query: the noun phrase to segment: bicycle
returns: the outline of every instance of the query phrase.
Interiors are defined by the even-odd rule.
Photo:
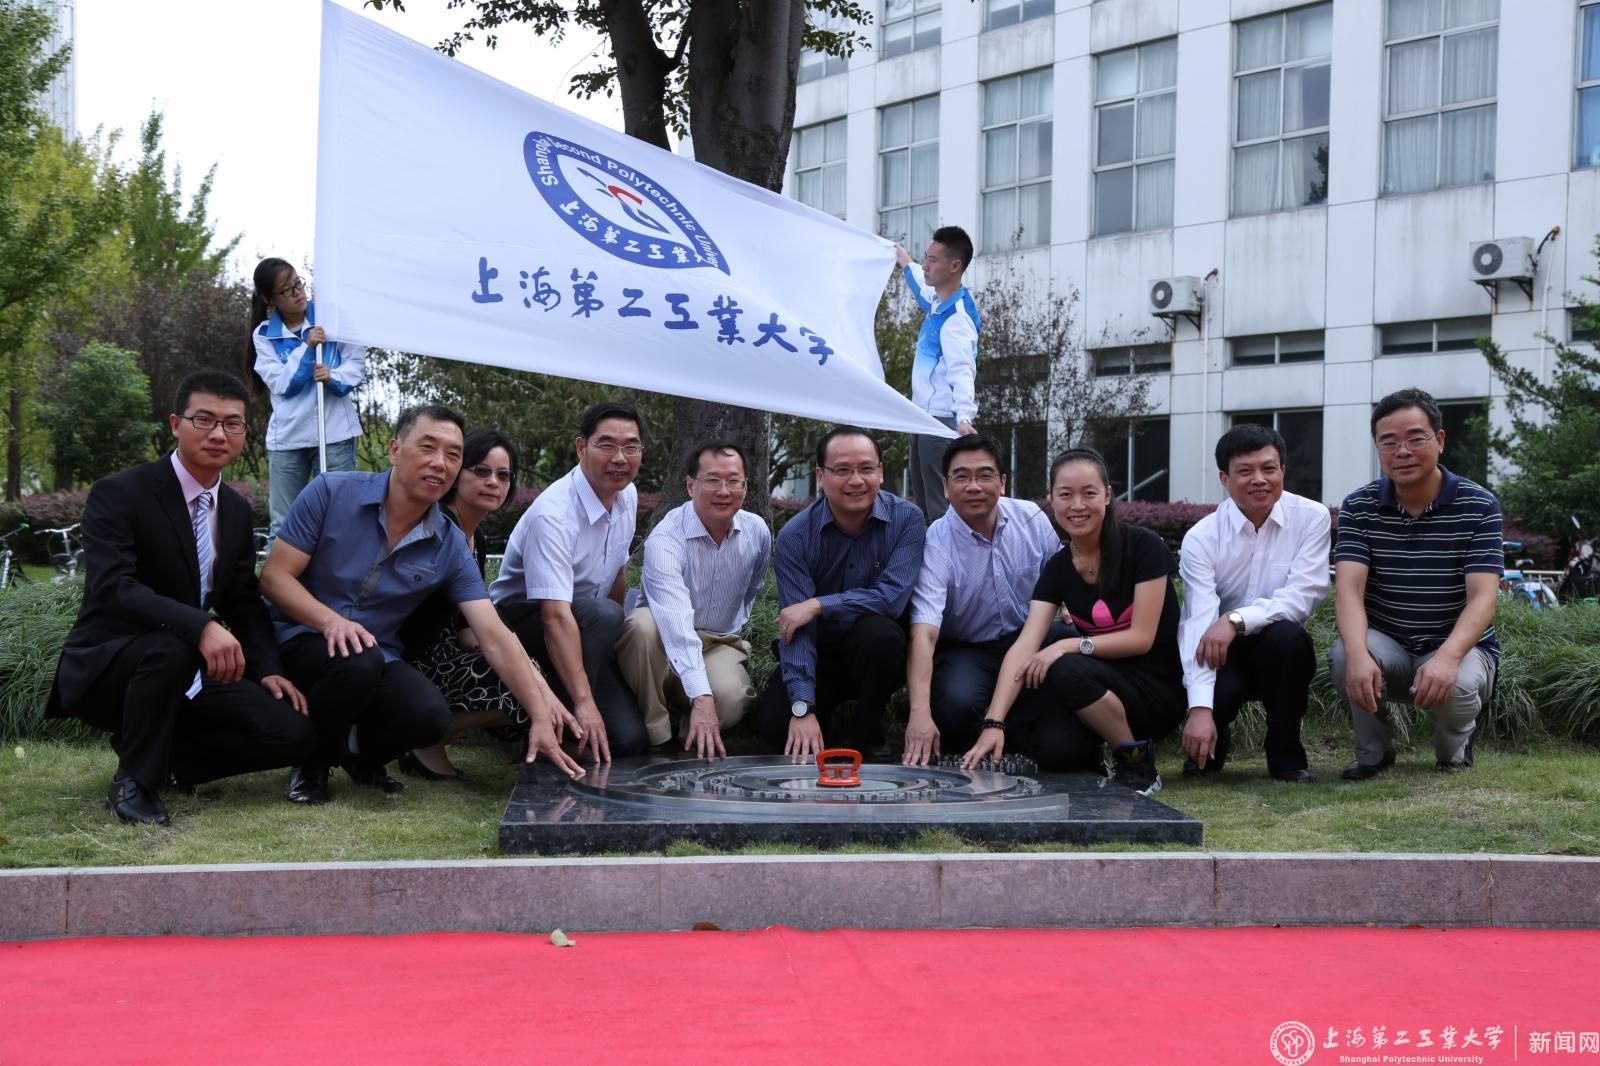
[[[33,584],[32,579],[28,577],[21,563],[8,543],[12,538],[29,529],[28,524],[23,521],[16,529],[0,537],[0,589],[14,588],[19,584]]]
[[[1559,606],[1555,587],[1546,579],[1524,573],[1524,569],[1533,566],[1533,559],[1522,558],[1516,560],[1516,566],[1506,565],[1500,585],[1500,596],[1523,600],[1536,609]],[[1523,546],[1519,540],[1507,540],[1504,545],[1508,565],[1514,552],[1520,552]]]
[[[51,580],[51,584],[63,584],[76,579],[82,564],[83,550],[81,546],[74,547],[72,536],[80,527],[81,523],[75,523],[67,527],[38,530],[35,535],[46,537],[48,542],[51,538],[55,538],[56,543],[50,544],[49,562],[56,570],[56,574]]]

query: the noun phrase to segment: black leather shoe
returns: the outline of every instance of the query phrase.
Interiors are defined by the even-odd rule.
[[[1312,784],[1316,781],[1314,775],[1307,769],[1300,769],[1286,773],[1270,775],[1275,780],[1301,784]]]
[[[1362,763],[1358,760],[1354,761],[1344,768],[1341,776],[1346,780],[1365,780],[1376,776],[1392,766],[1395,760],[1394,753],[1390,752],[1376,765]]]
[[[389,775],[383,765],[373,765],[351,761],[344,764],[343,769],[355,784],[380,790],[386,794],[394,794],[404,790],[405,785]]]
[[[470,783],[471,779],[464,773],[458,769],[449,774],[441,774],[428,767],[410,750],[399,755],[396,761],[397,769],[403,774],[428,780],[445,781],[454,781],[458,783]]]
[[[310,805],[326,804],[329,800],[328,785],[328,771],[325,767],[307,766],[292,768],[286,798],[291,802]]]
[[[106,805],[122,821],[135,824],[147,824],[166,825],[170,824],[169,816],[158,794],[144,788],[136,780],[118,773],[113,779],[108,792]]]

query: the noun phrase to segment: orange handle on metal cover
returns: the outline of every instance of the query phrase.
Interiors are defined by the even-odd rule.
[[[830,748],[818,752],[816,758],[819,771],[818,787],[859,787],[860,781],[858,773],[862,760],[862,755],[854,749],[842,748]],[[828,760],[848,760],[848,764],[841,762],[830,765]]]

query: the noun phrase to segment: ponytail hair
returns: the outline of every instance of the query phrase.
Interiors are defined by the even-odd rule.
[[[259,401],[266,397],[268,390],[264,381],[255,371],[256,350],[254,343],[254,332],[269,316],[272,309],[272,291],[278,276],[285,270],[293,270],[292,264],[282,258],[270,257],[261,261],[255,268],[251,296],[251,318],[243,359],[242,369],[254,400]]]
[[[1107,498],[1104,518],[1100,534],[1100,586],[1114,585],[1119,577],[1122,553],[1122,530],[1116,515],[1115,500],[1107,466],[1103,457],[1097,450],[1087,447],[1076,447],[1060,453],[1051,465],[1049,483],[1053,487],[1057,473],[1066,463],[1087,462],[1095,467],[1104,486]]]

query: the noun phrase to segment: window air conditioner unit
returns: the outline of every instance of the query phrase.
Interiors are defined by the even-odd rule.
[[[1527,236],[1470,242],[1470,280],[1481,283],[1505,280],[1530,283],[1534,276],[1534,241]]]
[[[1148,312],[1155,316],[1169,318],[1185,315],[1198,315],[1202,305],[1201,280],[1193,276],[1179,276],[1169,278],[1157,279],[1151,282],[1148,297]]]

